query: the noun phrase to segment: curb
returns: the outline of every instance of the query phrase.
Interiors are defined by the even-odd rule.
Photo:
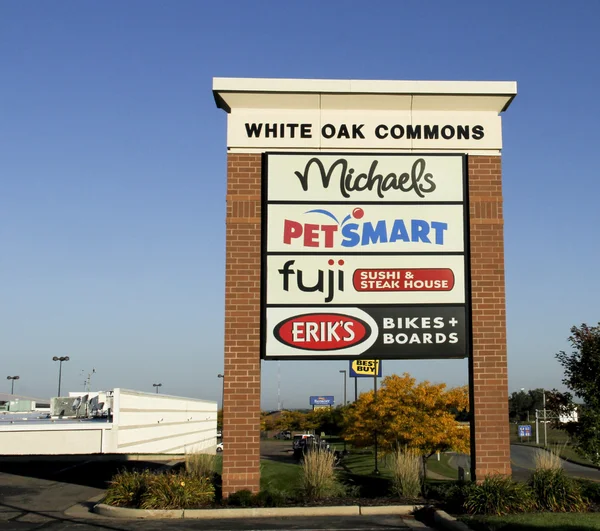
[[[100,503],[93,506],[93,512],[102,516],[114,518],[145,519],[171,519],[175,518],[202,519],[248,518],[257,517],[286,517],[309,516],[349,516],[394,514],[407,515],[423,507],[410,505],[370,506],[342,506],[308,507],[253,508],[196,509],[182,510],[161,510],[139,509],[115,507]]]
[[[452,531],[472,531],[465,523],[459,521],[442,510],[435,509],[432,513],[433,521],[436,525],[445,530]]]

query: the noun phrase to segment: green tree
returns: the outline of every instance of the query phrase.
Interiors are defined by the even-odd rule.
[[[307,422],[306,415],[299,411],[283,411],[280,416],[276,423],[276,428],[280,430],[289,431],[304,431],[307,427]]]
[[[583,323],[580,327],[572,326],[569,341],[573,350],[570,354],[562,351],[555,355],[564,370],[564,376],[563,383],[573,392],[575,396],[583,400],[585,406],[578,409],[578,422],[572,426],[571,432],[576,436],[576,447],[579,453],[597,465],[600,465],[600,322],[597,326],[591,327]]]
[[[343,415],[344,407],[337,407],[335,408],[330,408],[316,409],[310,412],[307,416],[312,428],[318,435],[322,432],[328,435],[339,435],[343,426]]]
[[[513,392],[509,398],[509,416],[510,420],[519,422],[524,421],[530,421],[535,419],[535,410],[543,409],[543,389],[539,388],[526,391],[522,390],[518,392]]]

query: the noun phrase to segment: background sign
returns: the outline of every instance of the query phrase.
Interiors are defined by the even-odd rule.
[[[532,433],[532,426],[530,425],[519,425],[518,428],[518,436],[521,437],[531,437]]]
[[[317,406],[333,406],[334,404],[334,396],[310,396],[310,405]]]
[[[373,378],[374,376],[381,377],[382,375],[382,362],[379,360],[360,359],[349,362],[349,377],[369,377]]]
[[[466,178],[465,156],[461,155],[273,153],[264,155],[263,163],[262,357],[269,359],[396,359],[459,358],[468,356],[470,323]]]

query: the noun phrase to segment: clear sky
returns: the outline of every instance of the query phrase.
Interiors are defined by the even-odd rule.
[[[212,77],[260,77],[453,80],[516,80],[519,94],[504,117],[504,186],[510,389],[560,386],[562,372],[553,355],[566,347],[571,325],[600,322],[599,248],[600,177],[598,167],[600,61],[600,3],[548,1],[428,1],[175,1],[4,2],[0,4],[0,377],[19,374],[15,392],[39,396],[55,395],[58,369],[51,356],[71,356],[63,371],[63,389],[80,390],[93,367],[92,388],[124,387],[152,391],[152,384],[162,382],[164,393],[220,400],[218,373],[223,371],[226,114],[216,108],[211,91]],[[341,395],[343,362],[285,362],[281,362],[281,399],[285,407],[307,407],[309,394]],[[466,361],[384,362],[384,374],[407,371],[418,378],[458,385],[468,382]],[[277,407],[277,362],[263,362],[263,408]]]

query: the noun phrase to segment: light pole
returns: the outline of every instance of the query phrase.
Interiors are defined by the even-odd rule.
[[[156,389],[156,394],[159,394],[159,389],[162,385],[162,383],[153,383],[153,387],[157,388]]]
[[[62,368],[62,363],[70,360],[68,359],[71,359],[67,356],[63,356],[59,357],[55,356],[51,359],[54,361],[59,361],[59,369],[58,390],[58,397],[60,397],[61,393],[61,388]]]
[[[544,436],[545,448],[547,448],[547,418],[546,405],[546,401],[545,390],[543,390],[543,395],[544,425]]]
[[[345,370],[340,370],[339,372],[343,374],[343,401],[344,399],[343,404],[345,407],[347,400],[347,377],[346,379],[347,371]]]
[[[7,376],[7,380],[11,380],[11,395],[14,394],[14,381],[19,379],[21,378],[17,375],[18,376]]]
[[[340,370],[339,372],[343,374],[343,404],[344,408],[346,406],[347,398],[347,371],[345,370]],[[344,455],[346,452],[346,442],[344,437]]]

